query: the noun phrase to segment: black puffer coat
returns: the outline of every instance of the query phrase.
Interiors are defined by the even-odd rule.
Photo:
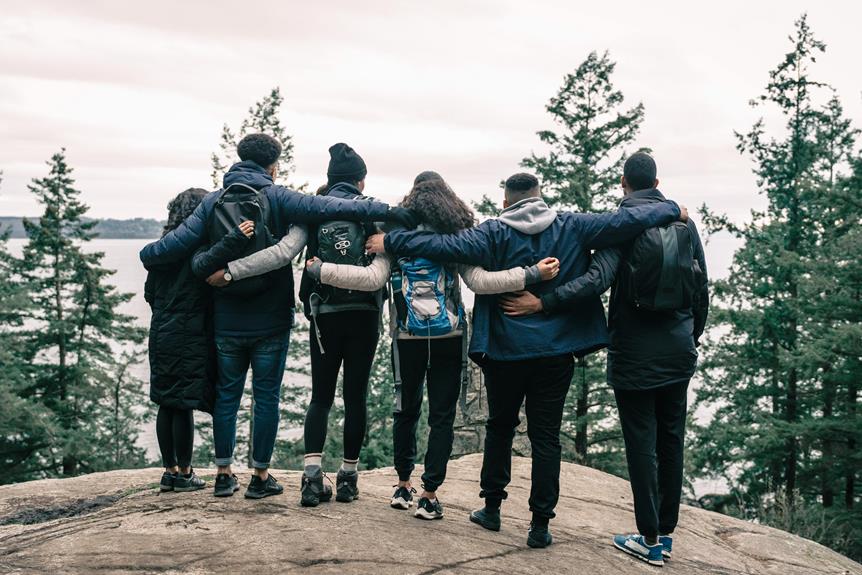
[[[153,310],[149,335],[150,399],[157,404],[178,409],[194,409],[212,413],[217,375],[213,323],[213,307],[212,288],[193,274],[191,260],[180,263],[150,267],[145,286],[145,298]],[[223,266],[244,250],[246,239],[237,229],[209,249],[202,249],[194,256],[196,267]]]

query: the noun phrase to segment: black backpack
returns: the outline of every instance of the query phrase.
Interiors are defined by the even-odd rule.
[[[317,236],[317,255],[323,263],[346,264],[367,267],[370,263],[370,259],[365,252],[365,244],[368,233],[366,226],[360,222],[337,220],[319,224]],[[314,291],[320,296],[322,303],[332,304],[353,303],[378,303],[377,293],[338,288],[319,283]]]
[[[690,228],[685,222],[676,221],[666,225],[648,229],[635,239],[628,253],[625,264],[621,268],[620,286],[624,291],[625,299],[636,308],[653,311],[665,311],[682,310],[692,307],[697,294],[698,280],[701,274],[700,266],[694,256],[694,239]]]
[[[212,246],[226,235],[234,231],[242,221],[251,220],[256,224],[253,238],[247,243],[246,248],[236,259],[242,258],[267,248],[275,243],[270,230],[271,217],[269,200],[265,193],[245,184],[234,184],[221,191],[212,211],[208,224],[208,235]],[[272,286],[273,282],[271,273],[233,282],[218,291],[223,294],[240,297],[251,297],[258,295]]]

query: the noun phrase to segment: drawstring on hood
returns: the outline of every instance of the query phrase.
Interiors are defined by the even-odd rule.
[[[530,235],[536,235],[543,232],[552,225],[557,216],[557,212],[546,204],[541,198],[535,197],[521,200],[503,210],[499,217],[501,222],[518,231]]]

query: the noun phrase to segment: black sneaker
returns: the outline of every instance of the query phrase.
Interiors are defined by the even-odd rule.
[[[417,508],[414,514],[415,517],[426,520],[443,519],[443,509],[437,498],[433,501],[426,497],[421,497],[417,504]]]
[[[259,476],[253,475],[245,493],[245,498],[256,499],[260,499],[271,496],[283,494],[283,487],[277,481],[272,474],[268,474],[267,480],[261,480]]]
[[[174,491],[181,492],[187,492],[199,490],[205,488],[206,483],[196,475],[193,468],[188,475],[182,474],[178,474],[175,479],[174,487]]]
[[[336,479],[336,501],[345,503],[354,501],[359,498],[358,481],[358,471],[347,472],[339,469]]]
[[[177,477],[177,474],[171,473],[165,470],[161,478],[159,487],[161,492],[167,492],[174,491],[175,487],[175,481]]]
[[[331,501],[332,493],[331,486],[324,484],[323,480],[325,476],[320,468],[318,468],[310,476],[304,472],[302,477],[301,492],[301,505],[304,507],[316,507],[319,503]]]
[[[528,534],[527,543],[530,548],[544,548],[550,545],[553,540],[547,525],[538,525],[531,522]]]
[[[228,497],[233,495],[240,487],[236,475],[232,474],[217,474],[214,489],[214,497]]]
[[[413,488],[409,488],[398,486],[391,499],[390,506],[395,509],[407,510],[413,505],[413,495],[417,491]]]
[[[486,529],[493,531],[500,531],[501,527],[500,509],[495,509],[491,510],[486,507],[472,511],[470,515],[470,521],[479,525]]]

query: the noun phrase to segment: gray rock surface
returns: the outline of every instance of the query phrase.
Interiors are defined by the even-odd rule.
[[[351,504],[332,502],[310,510],[298,506],[299,472],[273,472],[285,486],[285,495],[258,501],[244,500],[241,490],[233,498],[215,499],[209,489],[191,494],[157,493],[160,470],[125,470],[61,480],[46,480],[0,487],[0,573],[173,573],[180,574],[243,573],[431,574],[460,573],[554,574],[562,573],[613,574],[669,573],[686,574],[862,575],[862,566],[822,546],[786,533],[695,508],[683,507],[674,545],[675,558],[661,570],[619,553],[610,545],[610,534],[634,529],[628,483],[589,468],[564,463],[561,481],[563,493],[552,528],[556,543],[544,551],[526,547],[530,461],[517,457],[513,464],[513,483],[503,508],[504,524],[501,533],[487,532],[467,521],[469,510],[480,505],[477,481],[482,456],[470,455],[452,462],[445,487],[439,492],[447,515],[442,521],[424,522],[387,506],[396,477],[390,468],[361,473],[361,499]],[[212,476],[213,470],[199,470],[201,476]],[[244,485],[249,477],[244,472],[240,478]]]

